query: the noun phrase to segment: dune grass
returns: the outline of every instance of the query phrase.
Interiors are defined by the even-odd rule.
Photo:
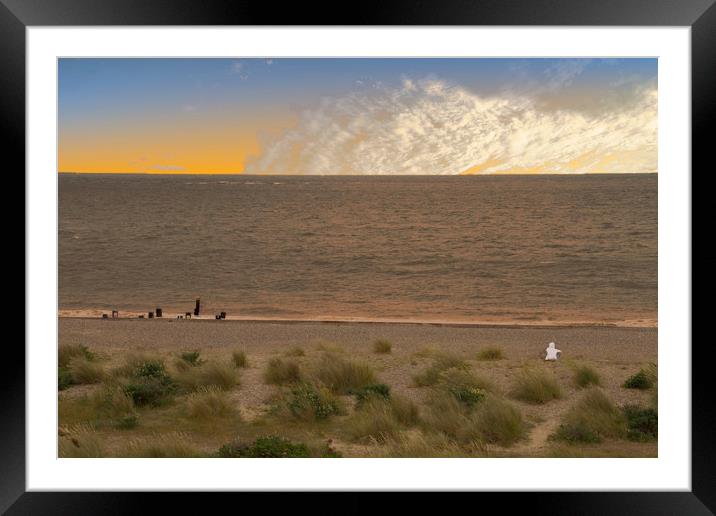
[[[120,380],[126,394],[131,398],[136,406],[160,406],[169,400],[176,391],[176,386],[173,380],[168,374],[162,360],[150,358],[138,359],[132,356],[121,370],[128,372],[128,376]]]
[[[311,421],[324,420],[336,415],[345,413],[345,410],[341,402],[330,390],[323,386],[318,386],[308,383],[302,383],[294,386],[281,408],[286,410],[282,411],[292,418],[303,421]]]
[[[118,456],[124,457],[147,458],[185,458],[198,457],[203,455],[191,442],[186,434],[179,432],[169,432],[142,437],[136,437],[130,440]]]
[[[599,386],[601,382],[598,372],[591,366],[582,364],[575,367],[574,374],[574,381],[577,387],[584,388],[591,386]]]
[[[468,405],[473,405],[485,397],[487,392],[494,392],[496,389],[493,382],[483,376],[474,373],[468,370],[456,368],[450,368],[439,373],[437,387],[447,391],[460,401]]]
[[[599,442],[604,438],[618,438],[626,436],[626,419],[622,413],[611,401],[601,389],[593,387],[585,391],[575,405],[568,410],[563,417],[562,422],[552,438],[568,442],[595,443]]]
[[[423,387],[435,385],[440,379],[441,373],[449,369],[468,369],[469,365],[462,359],[454,355],[441,353],[433,355],[433,363],[421,372],[413,376],[413,381],[416,386]]]
[[[203,387],[213,386],[223,390],[229,390],[235,388],[240,384],[236,369],[231,363],[214,361],[209,361],[199,366],[193,367],[177,375],[176,381],[180,387],[187,391],[193,391]]]
[[[199,366],[205,362],[200,356],[200,352],[196,350],[191,351],[187,351],[180,354],[180,357],[184,362],[193,367]]]
[[[60,432],[58,446],[58,455],[62,458],[100,458],[105,456],[105,451],[102,444],[102,440],[91,425],[84,424],[82,425],[75,425],[70,427],[60,428]]]
[[[245,352],[241,350],[236,350],[232,352],[232,360],[234,367],[239,368],[246,368],[249,366],[247,356]]]
[[[501,348],[494,346],[484,348],[477,353],[477,359],[481,361],[485,361],[500,360],[505,358],[504,354]]]
[[[526,368],[518,374],[515,381],[510,394],[513,398],[530,403],[542,404],[554,399],[562,398],[562,391],[554,375],[550,372],[534,367],[536,368]]]
[[[520,411],[513,405],[500,397],[489,395],[478,404],[473,419],[480,436],[483,441],[500,445],[506,447],[510,446],[525,436],[527,428]]]
[[[392,350],[392,344],[386,340],[381,339],[377,340],[373,343],[373,352],[377,354],[390,354]]]
[[[333,392],[337,394],[349,394],[368,385],[376,383],[376,377],[372,369],[368,364],[358,361],[345,359],[339,356],[333,355],[324,355],[321,359],[316,369],[315,374],[316,378]]]
[[[269,362],[264,372],[263,376],[265,383],[275,385],[280,385],[299,382],[302,378],[302,374],[298,363],[292,360],[286,360],[279,358],[272,358]]]
[[[100,383],[105,377],[105,373],[103,367],[99,364],[82,357],[76,357],[72,359],[67,367],[67,370],[71,378],[73,384],[93,384]]]
[[[73,358],[82,358],[88,361],[96,361],[96,355],[89,350],[85,345],[79,344],[63,344],[58,347],[58,367],[62,368],[67,367]]]
[[[346,424],[346,430],[353,440],[383,442],[390,436],[394,436],[404,428],[416,425],[419,420],[419,414],[417,406],[413,402],[401,397],[393,397],[388,399],[372,397],[363,403]]]
[[[259,437],[251,443],[243,443],[240,441],[236,441],[223,445],[219,450],[217,454],[219,458],[305,458],[310,457],[308,447],[303,443],[295,443],[285,438],[275,435]]]
[[[285,351],[284,355],[288,357],[301,357],[305,356],[305,352],[304,349],[298,346],[292,346],[292,347]]]
[[[191,419],[201,421],[208,421],[217,418],[226,418],[235,416],[238,412],[237,407],[229,401],[226,392],[215,386],[200,387],[194,392],[188,395],[186,402],[186,415]]]
[[[486,456],[486,451],[483,444],[477,443],[471,443],[467,445],[461,445],[443,434],[418,432],[411,431],[407,432],[403,431],[394,435],[387,436],[382,445],[371,450],[369,454],[375,457],[404,458],[449,458],[482,457]]]
[[[96,355],[89,350],[86,346],[79,344],[74,345],[62,345],[58,347],[58,390],[63,390],[68,388],[73,385],[84,384],[92,384],[101,382],[105,378],[105,373],[101,365],[96,363],[97,359]]]

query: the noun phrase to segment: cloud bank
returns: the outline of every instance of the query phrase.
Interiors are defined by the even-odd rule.
[[[616,106],[590,110],[542,109],[535,96],[506,92],[496,96],[485,97],[439,80],[404,80],[400,88],[385,88],[324,99],[316,108],[302,111],[296,126],[265,142],[263,155],[247,164],[246,173],[295,174],[449,174],[472,173],[606,173],[655,172],[657,168],[657,87],[648,84],[636,85],[628,101]]]

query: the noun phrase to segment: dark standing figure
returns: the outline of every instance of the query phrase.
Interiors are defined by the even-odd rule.
[[[196,303],[194,311],[194,315],[197,316],[199,316],[200,312],[200,299],[196,299]]]

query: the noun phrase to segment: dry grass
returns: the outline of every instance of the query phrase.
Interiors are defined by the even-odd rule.
[[[240,384],[233,364],[218,362],[208,362],[199,366],[190,368],[185,371],[178,374],[176,379],[177,383],[185,389],[191,391],[196,390],[201,387],[214,386],[223,390],[229,390]]]
[[[280,385],[294,383],[301,381],[302,376],[299,364],[297,362],[290,360],[285,360],[278,358],[274,358],[269,361],[263,376],[265,383],[275,385]]]
[[[106,377],[103,367],[98,363],[88,360],[81,356],[76,356],[70,360],[69,364],[67,367],[73,383],[78,384],[92,384],[99,383]]]
[[[491,346],[481,349],[477,354],[477,359],[481,361],[501,360],[505,358],[504,354],[501,348],[495,346]]]
[[[139,437],[132,439],[120,453],[118,456],[124,457],[147,458],[180,458],[197,457],[203,455],[190,443],[187,435],[179,432],[170,432],[168,433],[158,434],[146,437]]]
[[[290,357],[301,357],[305,356],[305,352],[302,347],[296,346],[294,346],[290,348],[284,353],[285,356]]]
[[[63,344],[58,347],[58,367],[62,368],[67,367],[73,358],[84,358],[85,360],[92,361],[97,357],[85,346],[80,344]]]
[[[538,368],[526,368],[517,377],[511,392],[512,397],[529,403],[542,404],[554,399],[562,398],[562,393],[554,374]]]
[[[574,376],[574,381],[578,388],[585,388],[591,386],[599,386],[601,382],[599,375],[593,367],[586,365],[579,365],[575,367]]]
[[[247,357],[245,351],[237,350],[232,353],[232,359],[233,363],[236,368],[248,368],[248,362]]]
[[[626,436],[626,420],[622,412],[609,399],[601,389],[594,387],[585,391],[576,404],[566,412],[562,419],[562,423],[552,438],[572,442],[579,442],[594,443],[599,442],[604,438],[618,438]]]
[[[462,359],[454,355],[440,353],[433,355],[433,363],[423,371],[413,377],[414,384],[419,387],[435,385],[440,379],[441,373],[449,369],[468,369],[469,365]]]
[[[416,425],[419,420],[418,408],[415,404],[404,398],[397,397],[389,399],[371,398],[364,402],[346,424],[346,429],[352,439],[357,440],[383,442],[389,437],[394,436],[404,428]]]
[[[64,458],[81,458],[104,457],[105,453],[102,445],[102,441],[94,429],[91,425],[76,425],[70,427],[60,428],[59,444],[59,457]]]
[[[517,408],[505,400],[495,396],[489,396],[478,404],[473,419],[481,437],[484,442],[498,444],[505,447],[511,446],[526,435],[526,426],[521,414]]]
[[[391,353],[392,345],[389,341],[385,340],[376,340],[373,344],[373,352],[379,354],[387,354]]]
[[[347,360],[335,355],[327,355],[322,357],[315,372],[316,378],[333,392],[339,394],[348,394],[354,391],[371,384],[376,383],[376,378],[374,372],[368,364],[352,360]]]
[[[215,418],[225,418],[235,416],[238,412],[237,407],[230,402],[225,392],[214,385],[209,387],[201,387],[195,392],[189,395],[186,400],[186,414],[190,419],[205,421]]]

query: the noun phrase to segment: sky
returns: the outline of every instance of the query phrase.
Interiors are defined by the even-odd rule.
[[[103,59],[59,59],[58,107],[59,143],[59,172],[181,174],[215,173],[278,174],[490,174],[657,173],[657,59],[435,58],[401,58]]]

